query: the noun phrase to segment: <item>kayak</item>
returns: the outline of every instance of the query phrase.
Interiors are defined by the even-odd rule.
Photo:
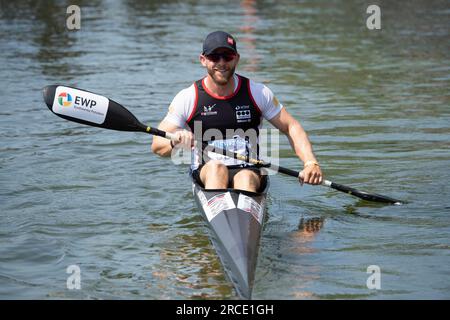
[[[226,274],[240,298],[251,299],[261,235],[266,214],[266,200],[269,180],[266,174],[262,180],[261,191],[257,193],[234,189],[205,189],[193,178],[192,185],[193,195],[208,227],[210,239],[219,257]]]

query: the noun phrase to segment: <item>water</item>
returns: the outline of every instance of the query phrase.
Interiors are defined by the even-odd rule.
[[[450,299],[450,194],[448,186],[450,157],[449,98],[449,10],[447,1],[379,2],[382,12],[382,30],[368,31],[365,25],[367,1],[245,1],[212,5],[211,1],[165,2],[80,0],[82,10],[81,31],[65,30],[65,1],[0,1],[0,94],[1,98],[0,209],[0,298],[33,299],[77,298],[86,299],[234,299],[233,289],[225,278],[193,200],[185,166],[177,166],[150,153],[151,137],[142,134],[106,131],[65,121],[49,113],[42,100],[41,89],[47,84],[62,83],[97,92],[127,106],[143,123],[156,124],[162,119],[174,94],[205,74],[197,59],[203,38],[210,31],[224,28],[236,36],[241,54],[240,73],[267,84],[308,132],[328,180],[409,201],[405,206],[386,206],[368,203],[324,187],[299,186],[291,177],[278,175],[272,178],[268,209],[269,217],[263,234],[253,298],[268,299]],[[78,265],[81,270],[81,290],[67,290],[67,266]],[[298,169],[299,165],[284,136],[281,140],[281,165]],[[369,290],[366,285],[370,264],[381,268],[381,290]]]

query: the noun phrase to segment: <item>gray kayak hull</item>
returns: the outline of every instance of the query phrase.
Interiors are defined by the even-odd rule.
[[[206,190],[193,180],[193,193],[199,208],[209,228],[210,239],[221,261],[224,270],[239,296],[244,299],[250,299],[254,282],[256,266],[261,235],[266,213],[266,201],[268,185],[268,179],[266,179],[263,192],[255,193],[232,189],[222,189]]]

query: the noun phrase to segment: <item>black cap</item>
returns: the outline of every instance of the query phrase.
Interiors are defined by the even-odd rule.
[[[210,54],[218,48],[227,48],[237,53],[236,42],[234,38],[229,34],[223,31],[216,31],[209,34],[205,39],[203,45],[203,54],[206,55]]]

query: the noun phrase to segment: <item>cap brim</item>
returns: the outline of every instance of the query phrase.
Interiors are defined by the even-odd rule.
[[[236,53],[237,53],[237,51],[234,47],[226,45],[224,46],[225,45],[222,45],[212,48],[209,50],[203,52],[203,55],[208,55],[212,53],[216,50],[220,48],[225,48],[230,50]]]

